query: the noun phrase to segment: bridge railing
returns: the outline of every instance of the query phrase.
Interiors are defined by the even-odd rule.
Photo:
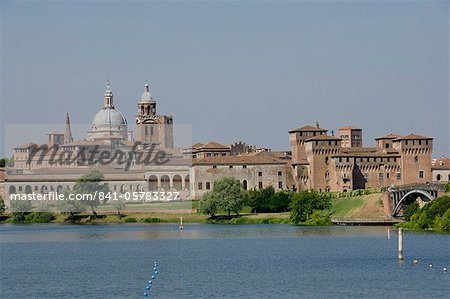
[[[430,190],[434,191],[445,190],[445,185],[441,183],[427,183],[423,184],[411,184],[399,186],[383,187],[382,190],[384,192],[407,191],[416,189],[425,190]]]

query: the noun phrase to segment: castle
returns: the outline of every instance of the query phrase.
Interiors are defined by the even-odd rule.
[[[433,138],[411,134],[406,136],[391,134],[377,138],[375,147],[363,147],[362,129],[351,126],[339,128],[337,136],[320,127],[318,123],[314,126],[308,125],[288,131],[291,150],[279,152],[248,145],[242,142],[231,144],[221,144],[213,141],[206,143],[197,143],[188,148],[174,148],[173,116],[157,114],[156,105],[148,84],[144,84],[144,92],[137,102],[137,112],[135,116],[136,134],[135,138],[125,117],[115,106],[113,93],[108,81],[104,95],[102,108],[95,115],[85,140],[73,140],[69,114],[67,113],[64,133],[53,132],[48,134],[48,142],[44,146],[31,143],[14,146],[14,167],[8,170],[5,180],[7,184],[6,192],[10,194],[70,190],[80,176],[89,172],[92,167],[97,168],[103,173],[110,190],[123,193],[131,191],[179,191],[181,199],[198,199],[207,191],[211,190],[213,182],[223,177],[231,176],[240,180],[244,189],[260,189],[271,186],[278,190],[290,189],[296,191],[313,189],[322,192],[343,192],[356,189],[375,188],[428,182],[432,181],[432,160]],[[167,158],[166,163],[146,165],[139,162],[139,156],[151,153],[160,149]],[[114,151],[119,151],[127,161],[126,165],[111,159],[108,163],[101,163],[103,156],[111,156]],[[83,159],[85,153],[92,154],[91,164],[87,165]],[[35,148],[42,149],[36,154]]]

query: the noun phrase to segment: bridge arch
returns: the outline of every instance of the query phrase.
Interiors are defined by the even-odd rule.
[[[395,207],[392,213],[392,216],[396,217],[402,209],[416,200],[419,195],[423,200],[428,202],[429,201],[433,200],[435,197],[428,192],[423,190],[412,190],[403,195],[402,197]]]

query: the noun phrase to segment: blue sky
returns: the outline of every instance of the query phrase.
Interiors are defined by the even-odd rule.
[[[35,2],[19,1],[2,1],[0,5],[1,15],[1,119],[0,148],[4,151],[4,130],[7,124],[63,124],[66,110],[70,112],[73,124],[89,124],[101,105],[106,78],[110,78],[116,106],[126,116],[134,131],[134,117],[145,80],[149,81],[160,113],[174,115],[175,124],[192,124],[194,142],[205,142],[213,139],[223,143],[230,143],[238,140],[279,150],[289,150],[288,130],[308,123],[313,124],[317,121],[331,131],[348,124],[363,127],[364,146],[374,146],[373,138],[392,132],[403,134],[416,133],[435,137],[435,156],[449,155],[449,1],[322,1],[170,2],[96,1]]]

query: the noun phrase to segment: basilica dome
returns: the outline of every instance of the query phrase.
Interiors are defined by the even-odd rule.
[[[92,123],[92,128],[97,127],[105,127],[103,126],[114,127],[127,126],[127,122],[125,118],[122,113],[118,110],[114,108],[102,108],[94,117]]]
[[[123,114],[118,110],[114,106],[113,95],[108,82],[104,97],[104,103],[103,107],[94,117],[92,122],[91,131],[88,132],[88,140],[128,140],[128,133],[127,122]]]

